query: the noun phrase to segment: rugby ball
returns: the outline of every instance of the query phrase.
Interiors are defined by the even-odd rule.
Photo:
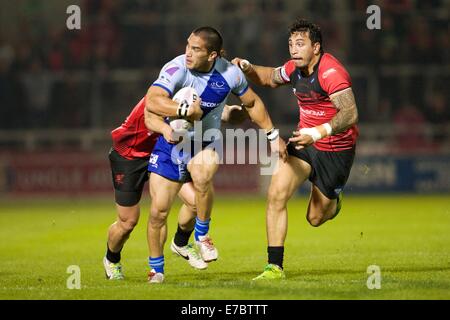
[[[172,119],[174,120],[170,120],[169,124],[170,126],[174,131],[187,130],[191,129],[193,127],[192,123],[184,119]]]
[[[191,87],[185,87],[177,91],[172,100],[178,102],[176,103],[180,103],[185,100],[189,106],[193,103],[198,99],[198,95],[195,89]],[[192,123],[184,119],[181,119],[177,117],[172,117],[168,119],[170,120],[169,125],[175,130],[189,130],[193,125]]]

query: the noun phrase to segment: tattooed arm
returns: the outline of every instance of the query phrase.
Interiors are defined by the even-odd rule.
[[[337,134],[342,132],[346,130],[358,122],[358,113],[356,105],[355,98],[353,92],[351,88],[346,89],[329,96],[333,104],[338,110],[337,114],[331,119],[330,123],[332,130],[332,134]]]
[[[267,86],[272,88],[276,88],[282,85],[287,84],[281,79],[280,69],[281,67],[276,68],[270,67],[260,66],[251,64],[248,68],[244,73],[248,79],[249,79],[254,83],[263,86]]]
[[[336,114],[329,123],[327,123],[311,128],[303,128],[299,131],[294,131],[293,135],[288,141],[295,143],[297,149],[303,148],[325,137],[343,132],[358,122],[358,113],[353,92],[351,88],[347,88],[329,96],[333,104],[338,110]]]

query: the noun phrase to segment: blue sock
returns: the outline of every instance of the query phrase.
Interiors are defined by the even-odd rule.
[[[199,236],[203,236],[207,234],[209,230],[209,226],[211,219],[209,219],[205,221],[199,220],[198,217],[196,217],[195,230],[194,236],[196,241],[200,240],[198,238]]]
[[[158,273],[164,273],[164,255],[161,256],[156,258],[149,257],[149,264],[150,268],[155,270]]]

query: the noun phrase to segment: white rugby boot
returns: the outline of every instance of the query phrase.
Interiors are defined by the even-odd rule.
[[[152,270],[148,273],[148,282],[151,283],[162,283],[164,280],[164,274],[162,273],[156,272],[154,269],[150,269]]]
[[[122,272],[122,266],[120,262],[116,263],[113,263],[109,261],[105,256],[103,259],[103,263],[105,271],[106,278],[110,280],[123,280],[124,276]]]
[[[209,266],[208,265],[202,258],[196,248],[191,244],[182,247],[178,246],[174,243],[174,240],[172,240],[170,248],[174,253],[187,260],[188,260],[188,262],[193,268],[201,270],[205,269]]]
[[[215,247],[209,235],[207,234],[207,235],[198,237],[199,240],[196,243],[203,261],[208,262],[214,261],[218,259],[218,251]]]

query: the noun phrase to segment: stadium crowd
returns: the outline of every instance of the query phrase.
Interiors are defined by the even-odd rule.
[[[9,30],[3,28],[0,33],[0,129],[57,128],[113,128],[118,124],[157,76],[158,69],[167,59],[184,50],[185,35],[196,26],[216,21],[226,40],[229,60],[236,56],[251,57],[255,64],[274,65],[287,59],[287,23],[297,16],[304,16],[320,25],[323,30],[325,49],[341,59],[351,72],[362,123],[450,123],[448,83],[450,75],[448,21],[449,1],[420,1],[416,0],[378,1],[381,11],[381,30],[369,30],[366,26],[368,0],[336,1],[312,0],[303,2],[258,0],[242,2],[225,0],[211,2],[205,6],[205,1],[191,0],[181,2],[168,0],[96,1],[82,0],[80,4],[83,16],[81,30],[68,30],[65,24],[51,24],[35,1],[24,1],[27,9],[22,11],[15,27],[19,37],[9,38]],[[288,100],[285,88],[272,91],[255,88],[256,92],[264,99],[275,122],[291,122],[295,125],[298,113],[294,99]],[[209,10],[207,15],[201,14],[202,10]]]

